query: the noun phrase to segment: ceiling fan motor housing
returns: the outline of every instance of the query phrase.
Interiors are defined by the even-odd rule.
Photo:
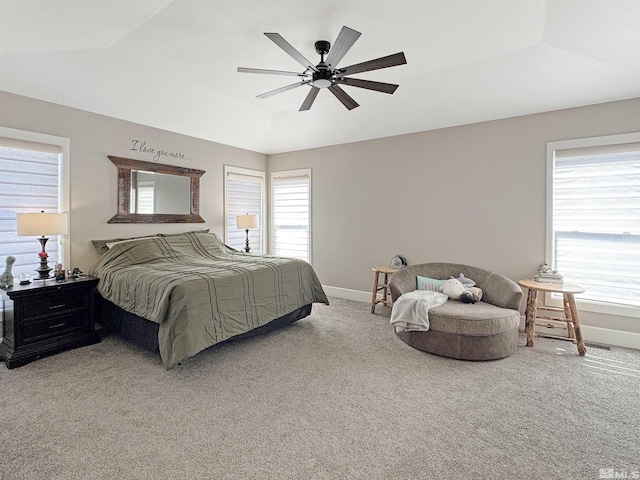
[[[322,56],[326,55],[329,51],[331,46],[330,42],[324,40],[320,40],[315,42],[315,48],[317,53]]]
[[[316,67],[317,71],[313,72],[312,77],[311,85],[317,88],[327,88],[334,84],[332,77],[332,71],[324,61],[324,55],[328,54],[331,45],[330,42],[323,40],[315,41],[315,47],[316,51],[321,57],[321,62]]]
[[[318,70],[317,72],[313,72],[311,84],[317,88],[326,88],[331,86],[334,82],[332,77],[334,73],[328,69],[325,65],[321,64],[317,66]]]

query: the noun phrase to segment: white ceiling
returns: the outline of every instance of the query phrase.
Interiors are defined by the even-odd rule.
[[[268,0],[0,0],[0,90],[19,94],[264,153],[276,153],[356,141],[640,96],[640,0]],[[263,100],[254,96],[296,82],[294,77],[237,73],[237,66],[299,71],[303,68],[262,33],[276,31],[311,61],[320,61],[313,44],[319,39],[333,41],[344,24],[363,34],[338,66],[345,66],[404,51],[408,64],[356,75],[361,78],[401,85],[393,95],[349,87],[343,87],[361,106],[349,112],[328,90],[321,91],[310,111],[298,112],[309,87],[304,86]]]

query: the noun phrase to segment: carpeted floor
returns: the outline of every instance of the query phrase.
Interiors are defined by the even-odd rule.
[[[610,350],[588,348],[587,357],[579,357],[572,343],[538,338],[533,349],[521,345],[513,356],[492,362],[465,362],[437,357],[412,349],[397,339],[388,323],[389,309],[383,307],[371,316],[369,304],[333,298],[330,306],[314,305],[312,316],[277,332],[211,348],[170,371],[164,369],[158,357],[112,336],[98,344],[49,357],[10,371],[0,363],[0,479],[521,479],[596,479],[619,473],[630,476],[640,470],[640,351],[614,347]]]

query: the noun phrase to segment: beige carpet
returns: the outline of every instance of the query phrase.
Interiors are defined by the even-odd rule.
[[[102,343],[52,356],[10,371],[0,363],[0,479],[503,479],[597,479],[607,468],[630,475],[640,470],[640,351],[617,348],[610,350],[588,348],[588,357],[577,356],[574,344],[538,338],[534,348],[519,347],[515,355],[498,361],[476,363],[451,360],[416,351],[397,339],[388,324],[389,309],[380,307],[376,315],[369,314],[369,304],[332,298],[330,306],[315,305],[312,316],[278,332],[211,348],[170,371],[164,369],[158,357],[111,336]]]

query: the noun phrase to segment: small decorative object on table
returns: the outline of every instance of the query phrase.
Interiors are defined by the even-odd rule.
[[[64,281],[65,279],[65,271],[62,264],[60,263],[59,262],[56,266],[55,273],[55,277],[56,281]]]
[[[393,257],[391,261],[390,268],[396,269],[400,269],[403,268],[407,266],[407,261],[405,257],[401,255],[397,255]]]
[[[31,275],[25,272],[24,272],[19,275],[19,284],[21,285],[25,285],[31,283]]]
[[[0,276],[0,287],[10,287],[14,285],[14,278],[12,274],[12,267],[16,260],[15,256],[8,256],[6,259],[6,266],[4,272]]]
[[[540,283],[552,283],[563,284],[563,276],[556,270],[551,269],[547,264],[541,264],[538,268],[538,273],[534,276],[533,280]]]

